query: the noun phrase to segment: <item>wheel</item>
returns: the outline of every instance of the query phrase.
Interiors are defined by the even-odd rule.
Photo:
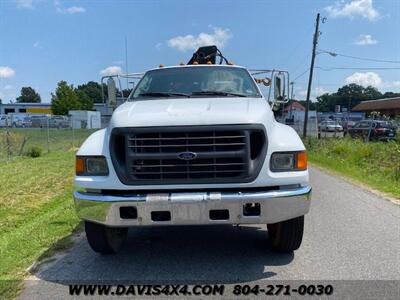
[[[87,239],[90,246],[94,251],[103,254],[114,254],[120,250],[127,236],[128,228],[120,227],[109,227],[95,223],[85,221],[85,230]]]
[[[267,226],[271,244],[273,249],[280,252],[287,252],[291,251],[296,250],[300,247],[302,241],[304,225],[304,215],[296,218],[272,224],[268,224]]]

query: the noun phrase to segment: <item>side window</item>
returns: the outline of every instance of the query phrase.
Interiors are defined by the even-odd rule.
[[[142,94],[140,93],[145,93],[149,91],[150,85],[152,81],[150,77],[148,76],[147,76],[142,79],[143,82],[142,83],[138,88],[138,90],[134,93],[137,95]]]

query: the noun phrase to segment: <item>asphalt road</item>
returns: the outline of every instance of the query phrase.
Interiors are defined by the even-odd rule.
[[[77,282],[81,280],[96,282],[102,281],[123,282],[127,284],[225,284],[230,292],[235,284],[244,284],[265,286],[271,283],[280,283],[298,285],[300,282],[287,280],[313,280],[313,283],[327,283],[321,280],[341,280],[329,282],[334,285],[336,296],[327,299],[400,299],[400,206],[345,181],[312,167],[311,176],[313,195],[311,211],[305,218],[305,234],[301,248],[293,253],[285,254],[274,253],[268,246],[266,226],[220,227],[172,227],[131,229],[127,243],[121,252],[114,256],[101,256],[91,251],[82,233],[76,237],[76,242],[72,249],[56,258],[53,262],[44,265],[25,283],[26,287],[20,297],[22,299],[59,299],[68,298],[68,282]],[[371,280],[362,282],[342,281],[344,280]],[[228,298],[234,298],[233,294],[225,293]],[[256,299],[264,299],[258,295]]]

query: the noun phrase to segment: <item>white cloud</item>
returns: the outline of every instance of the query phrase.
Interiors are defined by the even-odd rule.
[[[320,87],[316,87],[314,91],[315,96],[317,97],[326,93],[328,93],[331,91],[324,89],[326,88]]]
[[[373,39],[371,35],[367,34],[361,34],[355,42],[356,45],[363,45],[361,46],[368,45],[373,45],[378,43],[379,42],[375,39]]]
[[[378,19],[380,15],[378,11],[374,8],[372,0],[354,0],[347,3],[342,2],[338,2],[334,5],[325,7],[325,9],[329,14],[330,17],[334,18],[341,17],[345,17],[352,18],[356,16],[360,16],[367,19],[371,21]]]
[[[345,83],[348,84],[353,83],[361,85],[365,87],[369,86],[378,87],[382,85],[383,81],[379,75],[377,73],[373,72],[367,72],[363,73],[357,72],[345,78]]]
[[[163,44],[164,43],[157,43],[155,46],[155,48],[159,51],[161,51]]]
[[[317,97],[326,93],[330,93],[331,92],[323,87],[319,86],[320,87],[315,87],[311,92],[310,99],[313,100],[317,98]],[[300,90],[298,93],[298,97],[296,98],[306,99],[307,94],[307,90]]]
[[[56,11],[61,14],[71,14],[82,13],[86,12],[86,9],[84,7],[78,6],[72,6],[67,8],[63,7],[62,6],[58,0],[54,1],[54,4],[56,8]]]
[[[34,7],[33,2],[35,1],[31,0],[15,0],[16,4],[18,8],[29,9],[33,9]]]
[[[105,76],[113,75],[122,74],[122,70],[121,67],[117,66],[110,66],[100,71],[100,75]]]
[[[11,68],[7,66],[0,66],[0,78],[9,78],[14,76],[16,72]]]
[[[11,85],[5,85],[4,88],[4,90],[12,90],[15,88]]]
[[[215,45],[219,48],[223,48],[228,41],[228,40],[232,38],[232,35],[229,29],[225,29],[214,27],[212,33],[206,33],[202,32],[196,36],[190,34],[185,36],[177,36],[168,40],[167,43],[169,47],[182,51],[194,50],[201,46]]]

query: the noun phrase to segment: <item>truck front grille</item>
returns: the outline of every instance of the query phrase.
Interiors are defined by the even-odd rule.
[[[261,155],[266,151],[266,138],[262,125],[238,125],[230,126],[224,125],[219,126],[150,127],[146,128],[115,128],[112,133],[110,144],[111,155],[113,163],[119,177],[124,184],[163,184],[237,182],[247,182],[255,178],[259,171],[265,155]]]

